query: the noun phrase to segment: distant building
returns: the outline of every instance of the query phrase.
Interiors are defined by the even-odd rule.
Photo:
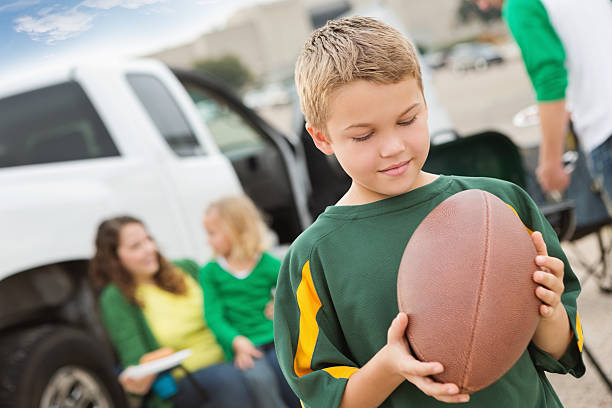
[[[225,28],[203,34],[191,43],[158,52],[150,55],[171,65],[186,68],[192,67],[198,60],[219,57],[226,54],[232,54],[240,58],[256,77],[266,80],[278,80],[291,76],[297,55],[303,43],[312,30],[311,20],[307,11],[298,0],[281,0],[272,2],[263,3],[239,10],[228,21]]]
[[[460,1],[438,0],[279,0],[254,5],[240,10],[231,17],[224,28],[203,34],[192,42],[152,54],[151,57],[158,58],[172,66],[191,68],[199,60],[219,57],[226,54],[232,54],[238,57],[258,79],[265,81],[275,81],[287,78],[292,75],[295,60],[305,40],[314,28],[343,13],[373,3],[377,3],[391,8],[407,28],[416,44],[428,48],[436,48],[458,40],[475,37],[484,31],[491,31],[505,33],[505,27],[501,21],[490,26],[479,23],[460,25],[456,16]]]

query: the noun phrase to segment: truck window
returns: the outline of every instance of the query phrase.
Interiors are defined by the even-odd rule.
[[[76,82],[67,82],[0,99],[0,168],[36,164],[60,162],[118,156],[119,153],[108,132],[83,90]]]
[[[188,83],[183,83],[190,96],[196,105],[201,118],[208,128],[221,152],[230,157],[239,156],[243,153],[263,148],[266,143],[260,134],[237,112],[232,109],[225,103],[215,98],[199,86]]]
[[[194,133],[173,97],[163,84],[156,78],[147,74],[128,74],[127,77],[128,82],[134,91],[160,133],[177,156],[182,157],[200,156],[204,154],[204,150],[197,140]]]

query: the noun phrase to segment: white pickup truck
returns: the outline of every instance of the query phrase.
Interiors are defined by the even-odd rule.
[[[98,319],[94,292],[90,288],[87,272],[96,226],[107,217],[128,213],[143,220],[168,258],[192,258],[202,263],[210,255],[201,223],[202,212],[208,202],[224,195],[246,192],[266,214],[280,244],[290,243],[326,206],[335,202],[347,188],[349,180],[334,160],[318,152],[303,131],[303,123],[298,116],[298,137],[285,137],[246,107],[238,98],[210,78],[188,71],[172,70],[155,60],[143,60],[70,67],[63,71],[41,74],[30,80],[21,79],[0,83],[0,408],[91,406],[103,408],[124,406],[125,401],[114,372],[112,352]],[[432,97],[427,105],[435,117],[443,112]]]

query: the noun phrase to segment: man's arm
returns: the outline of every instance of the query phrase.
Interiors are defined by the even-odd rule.
[[[536,172],[538,180],[545,192],[556,191],[562,192],[569,186],[570,178],[563,168],[562,157],[564,149],[564,142],[568,129],[568,122],[565,99],[562,99],[557,101],[541,102],[538,105],[542,138],[539,155],[539,163]]]
[[[562,157],[568,122],[565,103],[566,91],[568,84],[568,75],[565,65],[566,56],[564,47],[551,22],[544,4],[539,0],[506,0],[503,11],[504,18],[521,51],[523,60],[536,94],[539,108],[542,136],[539,165],[537,172],[538,180],[545,191],[564,191],[569,184],[569,177],[563,170]]]

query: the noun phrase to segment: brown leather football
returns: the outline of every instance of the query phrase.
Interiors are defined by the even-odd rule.
[[[450,197],[438,205],[419,225],[406,246],[398,272],[398,300],[399,310],[409,315],[407,337],[415,357],[422,361],[438,361],[444,366],[444,372],[434,376],[435,381],[456,383],[463,393],[471,393],[486,387],[496,381],[512,367],[525,350],[533,335],[539,320],[539,301],[535,295],[536,284],[532,280],[533,272],[538,269],[535,263],[536,250],[528,231],[512,208],[496,196],[481,190],[466,190]]]

